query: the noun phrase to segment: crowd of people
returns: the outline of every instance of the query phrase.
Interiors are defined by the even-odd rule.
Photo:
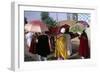
[[[82,33],[74,33],[69,31],[70,27],[70,26],[66,24],[64,25],[59,28],[57,33],[55,34],[57,35],[51,35],[53,34],[49,32],[51,31],[39,32],[27,32],[25,33],[25,37],[27,41],[27,45],[26,43],[29,52],[33,54],[34,55],[38,55],[36,56],[35,56],[38,62],[39,61],[43,61],[47,60],[51,57],[53,57],[53,59],[58,60],[65,60],[70,59],[70,56],[71,58],[74,54],[73,52],[71,39],[76,38],[74,37],[78,37],[80,41],[80,42],[77,52],[76,52],[80,59],[85,59],[90,58],[90,48],[88,38],[86,31],[86,29],[84,29]],[[53,56],[50,56],[51,55]]]

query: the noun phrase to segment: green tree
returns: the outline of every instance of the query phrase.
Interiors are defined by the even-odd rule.
[[[41,14],[41,18],[44,23],[51,27],[54,26],[56,26],[57,22],[54,20],[52,20],[54,19],[50,17],[48,12],[42,12]]]

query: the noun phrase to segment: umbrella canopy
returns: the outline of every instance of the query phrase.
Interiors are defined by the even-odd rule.
[[[30,25],[29,23],[25,25],[25,30],[31,32],[41,32],[41,30],[40,26],[35,25],[31,24]]]
[[[72,25],[76,24],[77,21],[73,20],[62,20],[64,21],[59,21],[57,25],[58,26],[62,26],[66,24],[70,26],[74,26]]]
[[[71,27],[70,26],[70,30],[68,31],[75,33],[80,32],[78,33],[82,33],[83,29],[84,31],[84,26],[83,26],[79,23],[77,23]]]
[[[85,27],[89,27],[89,24],[85,21],[78,21],[75,23],[80,23],[81,24]]]
[[[72,26],[71,26],[69,31],[74,33],[78,33],[76,32],[81,33],[82,33],[84,29],[87,29],[85,28],[89,27],[88,23],[84,21],[79,21],[77,22],[76,23],[76,24]]]
[[[42,21],[38,20],[32,20],[34,21],[30,21],[27,25],[26,23],[25,28],[26,31],[35,32],[41,32],[48,31],[48,26],[47,28],[46,23],[45,25]]]
[[[68,28],[68,24],[69,26],[69,27],[75,24],[77,22],[73,20],[72,21],[68,20],[63,20],[65,21],[59,21],[56,26],[52,27],[49,27],[49,30],[52,35],[55,35],[59,33],[59,32],[62,27],[67,28]]]

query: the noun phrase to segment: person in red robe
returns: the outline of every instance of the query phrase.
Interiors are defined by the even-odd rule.
[[[33,54],[36,54],[37,53],[36,46],[36,38],[37,34],[34,34],[32,37],[31,46],[30,44],[29,52]]]
[[[85,30],[84,30],[79,39],[80,39],[80,43],[79,50],[78,49],[79,54],[82,58],[86,58],[84,59],[90,58],[90,48],[88,42],[88,38],[86,33]]]

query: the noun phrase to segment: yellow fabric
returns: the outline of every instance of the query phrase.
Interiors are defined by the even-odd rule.
[[[63,36],[65,35],[62,35],[57,38],[55,38],[55,57],[66,59],[68,58],[67,47],[66,39],[67,41],[66,37]]]

